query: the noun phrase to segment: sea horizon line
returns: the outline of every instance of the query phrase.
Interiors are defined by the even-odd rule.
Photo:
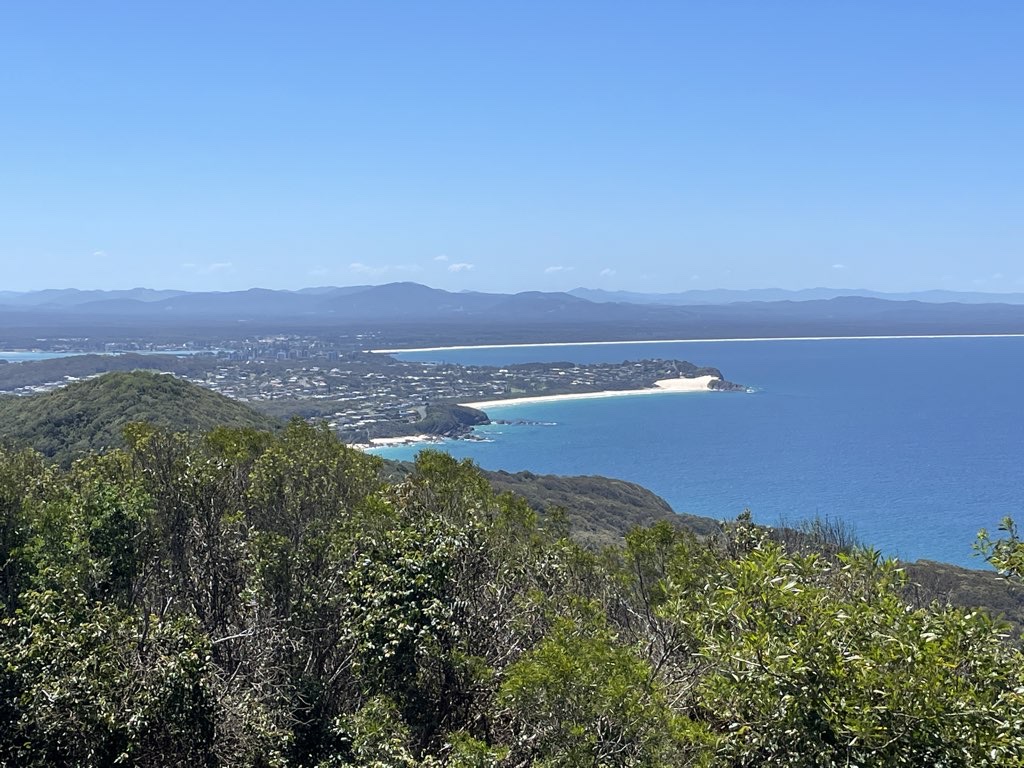
[[[656,344],[679,343],[732,343],[778,341],[876,340],[982,338],[1024,338],[1024,333],[995,333],[991,334],[927,334],[881,335],[813,336],[716,338],[700,339],[671,339],[579,341],[572,341],[467,345],[454,345],[408,348],[378,349],[369,350],[374,354],[396,354],[422,352],[547,347]]]

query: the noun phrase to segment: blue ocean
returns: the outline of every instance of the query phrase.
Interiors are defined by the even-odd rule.
[[[11,363],[26,362],[76,356],[89,353],[77,352],[22,351],[0,350],[0,359]],[[150,355],[168,355],[185,356],[211,354],[220,350],[196,350],[167,349],[169,350],[132,350],[133,354]],[[104,354],[121,354],[119,353],[100,353]]]
[[[50,352],[34,351],[16,351],[0,350],[0,360],[4,360],[11,363],[42,360],[71,356],[77,353]]]
[[[676,510],[727,520],[748,507],[756,520],[770,524],[793,523],[819,515],[846,521],[863,542],[905,560],[925,558],[978,567],[985,565],[971,551],[979,528],[995,529],[1003,515],[1023,518],[1024,488],[1024,338],[919,338],[905,339],[666,343],[448,350],[402,354],[403,359],[497,365],[534,361],[611,362],[649,358],[677,358],[720,368],[726,378],[752,388],[750,393],[675,393],[489,408],[490,417],[538,422],[526,425],[492,425],[477,429],[486,442],[450,441],[443,448],[489,469],[612,476],[640,483],[664,497]],[[379,451],[390,458],[412,459],[418,447],[401,447]]]

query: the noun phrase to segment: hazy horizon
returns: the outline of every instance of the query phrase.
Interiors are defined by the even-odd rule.
[[[838,287],[819,285],[797,288],[788,288],[777,286],[761,286],[746,288],[727,288],[719,286],[712,286],[701,288],[686,288],[676,291],[663,290],[638,291],[624,288],[578,285],[562,290],[543,291],[539,288],[526,288],[516,291],[499,288],[458,288],[452,289],[416,280],[386,280],[374,282],[354,282],[343,284],[310,284],[292,288],[264,285],[252,285],[235,288],[192,289],[169,286],[134,285],[129,287],[105,287],[83,288],[79,286],[52,286],[19,290],[0,287],[0,294],[28,294],[59,291],[103,292],[112,293],[138,291],[146,291],[156,293],[171,292],[194,293],[227,293],[257,290],[299,292],[311,292],[364,287],[369,288],[395,284],[415,284],[434,289],[454,292],[509,294],[527,292],[571,293],[575,291],[593,291],[611,294],[630,294],[652,296],[668,296],[691,293],[756,293],[760,292],[799,293],[828,292],[857,294],[906,295],[943,293],[997,297],[1001,295],[1012,296],[1024,295],[1024,286],[1019,290],[997,290],[926,288],[901,291],[884,291],[868,288]]]

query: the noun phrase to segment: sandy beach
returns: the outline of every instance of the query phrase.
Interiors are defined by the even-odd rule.
[[[618,390],[538,396],[460,403],[460,405],[485,410],[492,408],[517,405],[625,396],[708,391],[710,383],[719,379],[711,375],[694,378],[675,378],[656,381],[653,388],[625,390]]]

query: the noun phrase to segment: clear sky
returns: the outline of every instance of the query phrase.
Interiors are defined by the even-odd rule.
[[[195,289],[290,288],[413,280],[446,289],[557,290],[579,286],[652,291],[723,287],[1024,290],[1024,2],[917,0],[674,0],[670,2],[156,2],[39,2],[0,4],[0,289],[153,287]]]

